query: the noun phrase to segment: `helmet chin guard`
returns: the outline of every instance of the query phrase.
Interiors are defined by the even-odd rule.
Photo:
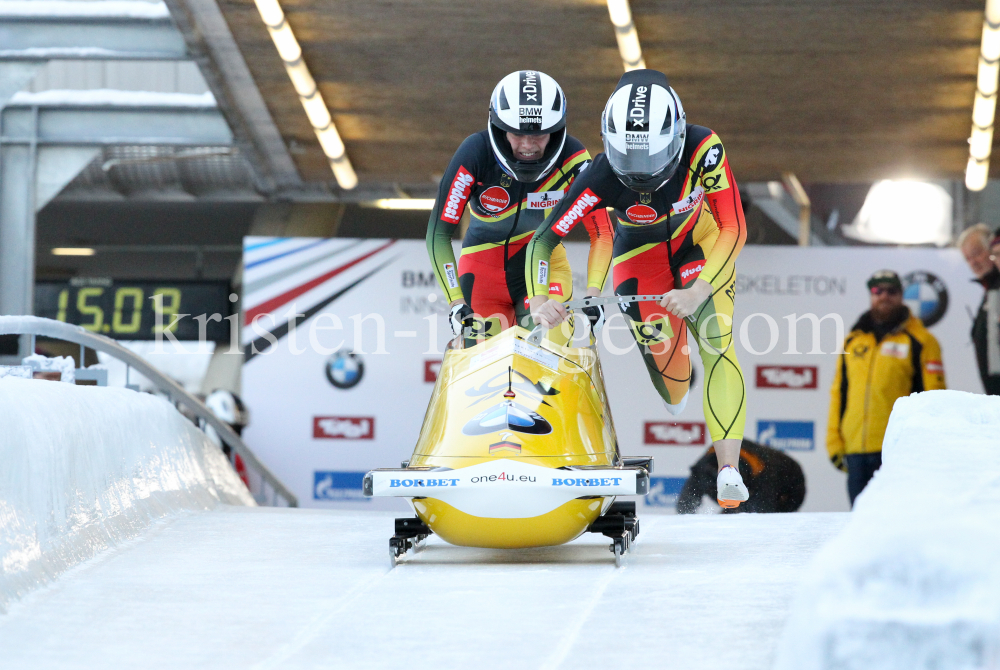
[[[602,118],[602,137],[608,161],[620,181],[631,190],[647,193],[659,190],[673,175],[679,166],[685,143],[687,130],[686,117],[679,98],[670,86],[665,75],[655,70],[634,70],[624,74],[606,105]]]
[[[491,97],[488,122],[490,142],[495,156],[502,169],[518,181],[531,183],[542,179],[553,170],[565,144],[566,104],[565,95],[555,80],[543,73],[529,70],[510,73],[498,83]],[[522,135],[550,135],[549,143],[538,160],[526,161],[516,158],[506,136],[507,132]]]

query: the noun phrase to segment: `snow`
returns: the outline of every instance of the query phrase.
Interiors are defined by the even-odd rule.
[[[118,340],[117,343],[146,360],[160,372],[174,380],[192,394],[200,391],[216,346],[216,342],[184,342],[176,343],[148,341],[130,341]],[[144,376],[133,369],[128,372],[126,363],[109,354],[97,352],[98,359],[109,371],[108,386],[126,386],[126,381],[144,391],[155,391],[157,387]]]
[[[0,0],[0,17],[65,18],[120,18],[143,19],[168,19],[170,15],[166,4],[162,2],[148,2],[136,0]]]
[[[101,89],[80,90],[76,89],[54,89],[38,92],[20,91],[12,96],[7,105],[72,106],[122,106],[155,107],[216,108],[216,102],[211,92],[199,94]]]
[[[115,549],[26,598],[0,619],[0,642],[5,670],[61,668],[363,668],[367,669],[516,668],[731,668],[761,670],[768,669],[795,587],[811,557],[848,520],[845,514],[645,516],[635,553],[617,570],[606,538],[591,535],[559,547],[511,551],[453,547],[431,537],[427,547],[391,571],[387,563],[392,514],[292,509],[219,507],[216,511],[162,521],[132,544]]]
[[[143,533],[155,520],[185,512],[210,510],[221,502],[240,505],[255,504],[219,449],[168,403],[150,395],[117,388],[84,386],[7,377],[0,379],[0,573],[0,612],[17,598],[50,581],[69,568]]]
[[[22,365],[31,367],[33,371],[60,372],[60,381],[67,383],[75,383],[75,362],[73,358],[69,356],[46,357],[40,354],[32,354],[22,359]]]
[[[781,643],[776,670],[802,670],[870,668],[909,670],[999,667],[1000,659],[1000,572],[997,558],[1000,553],[1000,398],[950,391],[932,391],[896,400],[883,445],[883,466],[858,499],[846,531],[818,554],[800,590]]]

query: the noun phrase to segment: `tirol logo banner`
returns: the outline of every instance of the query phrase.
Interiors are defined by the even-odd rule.
[[[757,366],[756,383],[757,388],[815,389],[818,383],[818,372],[816,366],[790,366],[763,365]]]

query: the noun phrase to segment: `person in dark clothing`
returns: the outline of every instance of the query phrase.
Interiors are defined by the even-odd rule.
[[[739,470],[744,482],[752,493],[748,500],[739,507],[723,509],[723,513],[751,512],[756,513],[796,512],[803,503],[806,490],[805,478],[801,466],[784,452],[743,439],[739,459]],[[679,496],[676,507],[678,514],[696,513],[704,495],[716,499],[716,486],[718,466],[714,448],[709,448],[705,454],[691,466],[691,474],[685,483]]]
[[[1000,373],[990,373],[988,352],[989,338],[988,300],[991,291],[1000,290],[1000,270],[995,262],[991,262],[990,245],[995,236],[985,224],[980,223],[965,230],[958,239],[958,246],[975,277],[975,281],[984,287],[984,295],[974,320],[971,333],[981,380],[986,394],[991,395],[1000,395]],[[999,341],[992,344],[1000,347]]]

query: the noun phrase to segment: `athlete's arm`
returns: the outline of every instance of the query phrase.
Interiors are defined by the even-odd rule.
[[[707,256],[704,267],[699,276],[690,287],[671,290],[659,304],[680,319],[692,315],[704,301],[735,278],[735,260],[746,241],[746,225],[737,185],[730,169],[724,147],[716,134],[712,131],[697,147],[691,161],[692,178],[704,189],[707,203],[719,228],[719,236]]]
[[[577,177],[566,195],[552,211],[535,233],[526,250],[526,285],[533,317],[536,321],[550,328],[565,320],[568,312],[556,301],[549,301],[548,294],[549,261],[552,251],[578,223],[583,222],[590,234],[592,247],[591,255],[594,265],[588,265],[588,295],[597,295],[603,285],[610,261],[611,228],[604,204],[607,200],[607,187],[601,187],[600,160],[595,165],[585,170]],[[593,249],[595,242],[600,245],[596,256]],[[591,274],[590,269],[598,270]]]
[[[604,286],[611,263],[613,248],[613,230],[607,209],[597,208],[584,217],[583,222],[590,238],[590,247],[587,268],[587,296],[599,296]],[[566,189],[570,189],[573,182],[593,164],[590,154],[577,139],[570,137],[567,142],[571,141],[580,148],[563,166],[570,166],[567,175]]]
[[[465,301],[458,279],[458,268],[451,241],[465,211],[467,201],[479,171],[478,159],[482,138],[477,134],[467,138],[458,149],[441,180],[437,197],[429,219],[426,240],[430,261],[448,303],[455,304]]]
[[[705,192],[708,205],[719,228],[720,233],[706,260],[699,277],[718,289],[734,279],[734,263],[746,240],[747,229],[737,184],[729,166],[728,158],[721,141],[713,131],[696,150],[693,164],[699,172],[698,179]]]

